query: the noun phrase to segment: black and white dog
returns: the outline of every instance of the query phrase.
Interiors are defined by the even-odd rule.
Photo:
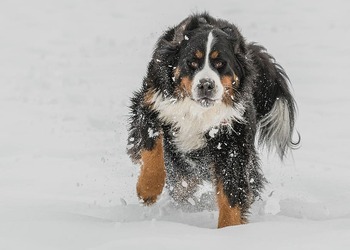
[[[166,185],[172,198],[179,203],[185,203],[196,191],[196,187],[204,181],[211,181],[215,187],[219,213],[218,228],[245,223],[250,206],[262,189],[265,181],[260,169],[255,142],[277,150],[279,156],[283,159],[287,150],[296,146],[299,142],[293,143],[292,138],[295,115],[295,103],[288,86],[288,77],[284,71],[266,51],[264,47],[251,43],[247,43],[235,25],[223,20],[216,19],[205,13],[190,16],[173,28],[166,31],[157,44],[141,89],[135,93],[132,99],[129,136],[128,141],[128,152],[133,162],[142,165],[137,185],[137,194],[146,205],[153,204]]]

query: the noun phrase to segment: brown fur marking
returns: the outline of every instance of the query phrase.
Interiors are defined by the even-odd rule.
[[[143,150],[141,153],[142,166],[141,167],[141,172],[138,179],[137,188],[137,193],[139,198],[143,200],[144,204],[150,205],[156,202],[157,198],[162,192],[165,182],[165,167],[164,162],[163,143],[163,139],[161,135],[156,141],[154,148],[151,150]]]
[[[210,56],[212,60],[213,59],[216,59],[218,57],[219,53],[218,51],[213,51]]]
[[[147,105],[151,105],[153,102],[154,92],[156,92],[152,89],[148,89],[145,94],[144,97],[144,103]]]
[[[223,186],[221,182],[217,184],[217,199],[219,210],[218,228],[221,228],[229,226],[244,224],[245,222],[244,218],[242,218],[242,213],[240,208],[238,205],[233,207],[230,206],[227,196],[224,193]]]
[[[183,76],[185,77],[181,77],[181,81],[180,84],[175,91],[176,91],[177,97],[178,95],[181,99],[182,98],[186,96],[191,96],[192,88],[192,81],[189,76]]]
[[[233,100],[234,92],[233,85],[234,77],[226,75],[226,76],[221,77],[221,82],[224,88],[223,101],[224,103],[228,105],[232,105],[233,104]]]
[[[195,53],[195,57],[198,59],[202,59],[204,57],[204,53],[202,51],[198,50],[196,50]]]
[[[191,93],[192,89],[192,81],[187,75],[185,78],[184,76],[181,80],[181,85],[185,91],[189,94]]]

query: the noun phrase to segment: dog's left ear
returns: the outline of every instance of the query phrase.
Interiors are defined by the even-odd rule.
[[[241,53],[245,54],[246,52],[245,44],[245,40],[243,36],[241,34],[236,26],[232,25],[228,26],[226,26],[220,29],[226,34],[227,34],[229,41],[230,39],[233,46],[234,52],[235,53]]]

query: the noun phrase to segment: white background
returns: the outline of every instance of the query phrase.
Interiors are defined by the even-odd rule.
[[[350,168],[349,159],[350,83],[349,79],[350,57],[350,2],[345,0],[319,1],[279,1],[275,0],[255,1],[189,1],[43,0],[1,0],[0,5],[0,249],[214,249],[350,249]],[[256,41],[265,46],[289,74],[299,109],[297,127],[302,136],[302,146],[282,164],[275,155],[262,154],[264,172],[269,182],[261,200],[254,205],[249,224],[217,230],[217,211],[186,213],[172,208],[165,194],[155,207],[145,208],[139,205],[135,192],[138,167],[132,165],[126,154],[127,120],[129,99],[133,91],[140,87],[156,41],[165,29],[178,23],[191,12],[208,10],[213,16],[226,19],[237,24],[248,41]]]

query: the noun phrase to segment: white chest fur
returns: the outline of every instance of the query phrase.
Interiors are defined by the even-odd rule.
[[[217,102],[211,107],[203,107],[194,101],[187,97],[182,100],[170,99],[165,99],[159,94],[154,94],[154,104],[153,108],[159,112],[159,118],[163,121],[173,125],[175,136],[175,141],[179,150],[183,152],[187,152],[201,148],[206,145],[206,141],[204,134],[211,129],[219,126],[224,123],[229,123],[233,120],[241,122],[244,121],[243,115],[244,111],[244,106],[240,104],[231,107],[221,102]],[[215,136],[215,130],[213,134],[209,132],[210,136]]]

